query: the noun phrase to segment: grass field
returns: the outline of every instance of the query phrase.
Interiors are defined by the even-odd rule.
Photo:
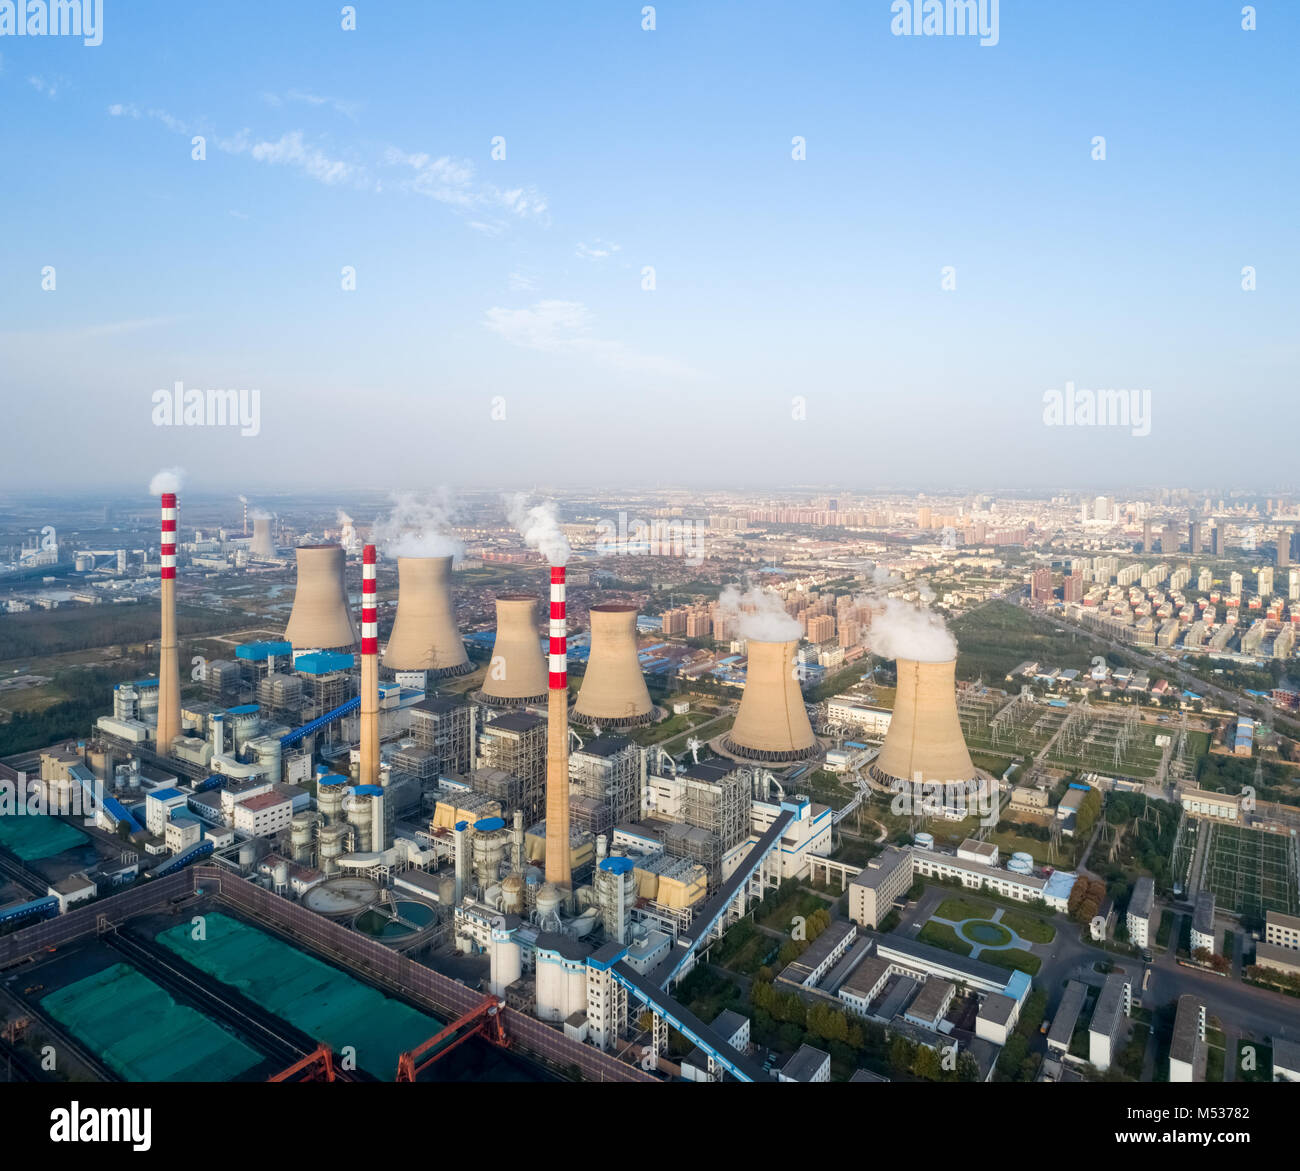
[[[1205,848],[1202,886],[1212,891],[1219,906],[1253,918],[1260,918],[1269,910],[1294,915],[1300,908],[1300,888],[1298,884],[1296,843],[1288,837],[1217,823],[1207,823],[1203,830],[1208,836]]]
[[[991,904],[960,897],[951,897],[944,900],[934,912],[939,918],[957,921],[968,919],[990,919],[996,908]]]
[[[970,956],[971,946],[958,937],[954,929],[946,924],[938,923],[931,920],[924,925],[918,935],[920,941],[963,956]]]
[[[1051,923],[1037,916],[1009,909],[1004,911],[999,921],[1022,938],[1034,943],[1049,944],[1055,938],[1056,930]]]
[[[1020,970],[1032,976],[1038,973],[1042,961],[1036,956],[1020,949],[1011,948],[998,950],[985,950],[980,953],[978,960],[1011,970]]]

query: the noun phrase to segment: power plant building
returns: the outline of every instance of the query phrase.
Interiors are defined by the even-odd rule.
[[[521,805],[527,824],[532,825],[541,820],[545,813],[545,799],[547,768],[547,722],[533,713],[513,710],[484,723],[479,742],[479,759],[482,766],[497,769],[515,776],[522,782]]]
[[[608,809],[608,824],[615,825],[640,817],[643,760],[640,748],[623,736],[603,735],[586,743],[583,748],[569,754],[569,773],[572,790],[591,802],[603,804]]]

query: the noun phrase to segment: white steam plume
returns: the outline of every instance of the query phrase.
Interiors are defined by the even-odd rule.
[[[719,608],[723,614],[736,619],[738,632],[742,638],[768,642],[784,642],[801,639],[803,632],[799,621],[787,613],[779,595],[756,586],[743,593],[736,585],[728,585],[719,596]]]
[[[376,522],[371,531],[371,542],[380,547],[387,557],[452,557],[457,560],[464,557],[464,543],[455,536],[451,520],[452,507],[447,492],[441,491],[433,495],[421,496],[411,493],[397,493],[393,495],[394,507],[388,516]],[[341,511],[338,517],[346,532],[351,526],[351,518]]]
[[[252,507],[249,512],[250,519],[257,520],[268,520],[272,519],[272,514],[266,510],[256,507]]]
[[[241,494],[237,497],[241,504],[248,504],[248,499],[245,495]]]
[[[571,554],[571,546],[560,525],[556,505],[550,500],[529,508],[525,493],[509,494],[503,498],[508,519],[524,539],[526,544],[542,553],[549,565],[564,566]]]
[[[156,496],[166,493],[179,493],[183,477],[183,471],[180,467],[164,468],[156,473],[152,478],[149,484],[149,494]]]
[[[871,611],[871,624],[867,642],[872,653],[887,659],[904,659],[923,662],[947,662],[957,656],[957,644],[941,616],[928,608],[928,603],[935,598],[934,592],[925,581],[916,585],[922,605],[915,605],[900,598],[887,596],[886,590],[905,588],[907,583],[883,566],[877,565],[872,568],[870,578],[875,591],[865,600]]]

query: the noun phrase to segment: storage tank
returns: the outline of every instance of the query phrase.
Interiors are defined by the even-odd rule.
[[[933,835],[927,832],[916,833],[914,840],[917,847],[928,850],[934,850],[934,839]]]
[[[306,865],[310,864],[314,851],[317,827],[320,821],[319,813],[307,811],[294,815],[291,821],[291,849],[294,861]]]
[[[524,911],[524,879],[522,874],[508,874],[501,884],[501,909],[508,915],[522,915]]]
[[[472,853],[475,878],[480,888],[485,890],[499,882],[503,865],[507,860],[511,843],[510,834],[503,819],[496,817],[480,819],[474,826]]]
[[[329,774],[317,779],[317,807],[327,825],[332,825],[342,820],[344,800],[347,792],[348,778],[338,774]]]
[[[507,988],[522,976],[522,953],[520,945],[514,938],[515,927],[494,926],[491,931],[490,971],[489,986],[494,995],[503,996]]]
[[[240,869],[245,872],[250,871],[255,864],[257,857],[257,852],[255,844],[251,841],[247,841],[240,846],[238,856]]]
[[[275,863],[272,869],[272,879],[276,894],[284,894],[288,891],[289,877],[288,862],[281,860]]]
[[[1008,870],[1014,873],[1029,875],[1033,870],[1033,861],[1032,856],[1024,852],[1018,852],[1013,854],[1007,865]]]
[[[352,828],[343,822],[321,828],[318,841],[318,864],[323,873],[329,876],[337,872],[338,868],[337,859],[348,850],[352,835]]]

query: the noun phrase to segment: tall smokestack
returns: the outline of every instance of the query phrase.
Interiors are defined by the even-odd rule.
[[[266,560],[272,560],[278,557],[271,529],[272,518],[268,516],[255,516],[253,522],[253,537],[249,547],[249,555],[254,558]],[[247,529],[247,520],[245,520],[245,529]]]
[[[639,664],[635,632],[637,615],[635,606],[623,604],[602,604],[590,607],[590,652],[582,684],[575,706],[575,717],[604,726],[623,727],[647,724],[653,719],[654,708]]]
[[[747,674],[741,702],[733,728],[724,741],[724,748],[734,755],[755,761],[786,762],[804,759],[815,754],[817,747],[798,682],[796,661],[797,639],[775,642],[750,638],[747,642]]]
[[[172,740],[180,734],[180,690],[175,607],[177,496],[172,492],[164,492],[160,494],[161,506],[160,558],[161,562],[160,608],[161,612],[159,683],[156,735],[156,750],[161,755],[167,755]]]
[[[433,557],[414,557],[398,556],[399,589],[397,612],[383,658],[384,667],[399,670],[422,670],[432,672],[436,678],[465,674],[473,670],[455,622],[450,583],[452,560],[451,556]]]
[[[297,547],[297,579],[294,602],[284,636],[296,649],[311,648],[351,650],[355,647],[357,635],[348,603],[344,580],[344,550],[335,543]]]
[[[571,888],[568,737],[567,628],[565,592],[566,569],[562,566],[551,566],[549,641],[547,786],[546,791],[545,883],[566,894]]]
[[[243,522],[243,535],[248,537],[248,503],[246,498],[242,500]]]
[[[478,696],[484,703],[496,706],[521,706],[540,703],[546,698],[548,687],[546,662],[541,653],[536,622],[537,598],[528,594],[503,594],[496,598],[496,632],[491,658],[484,682]]]
[[[378,641],[376,583],[376,549],[374,545],[366,545],[363,550],[362,563],[361,691],[360,700],[360,761],[359,780],[362,785],[378,786],[379,782],[379,738]]]
[[[900,782],[967,786],[980,777],[971,760],[961,729],[956,700],[955,661],[918,661],[900,658],[897,662],[897,692],[890,725],[879,755],[868,771],[877,782],[887,786]]]

